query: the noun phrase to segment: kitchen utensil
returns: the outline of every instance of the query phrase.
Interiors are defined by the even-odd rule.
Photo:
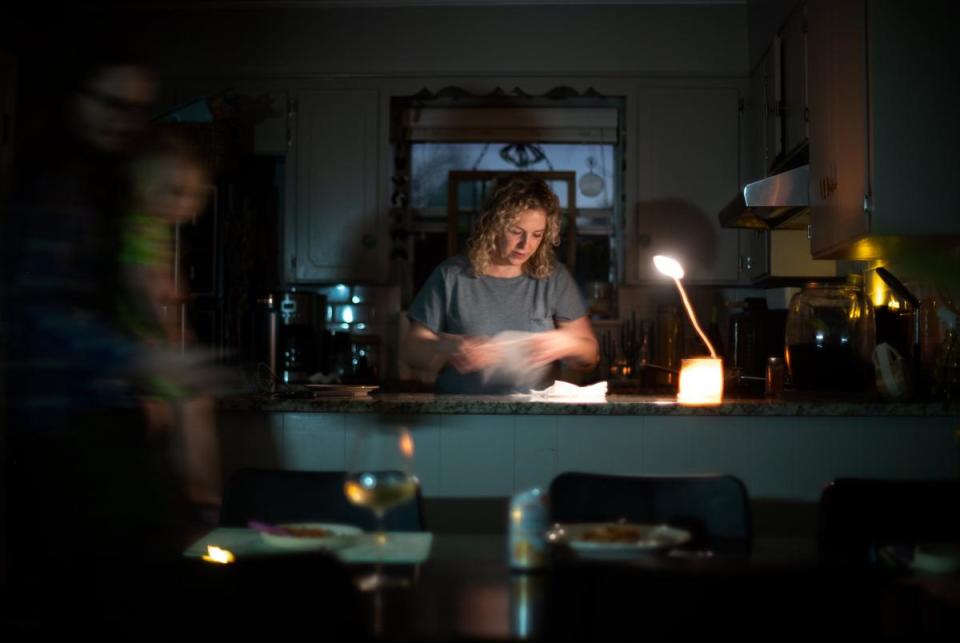
[[[874,350],[872,360],[876,370],[876,381],[877,389],[883,398],[890,400],[901,400],[909,397],[911,390],[911,382],[907,374],[909,369],[904,365],[906,361],[900,353],[888,343],[881,343]]]

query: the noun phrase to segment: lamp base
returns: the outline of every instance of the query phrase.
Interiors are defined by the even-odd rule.
[[[679,380],[679,388],[676,401],[683,406],[699,406],[718,405],[722,403],[724,383],[722,358],[698,357],[694,358],[682,359]]]

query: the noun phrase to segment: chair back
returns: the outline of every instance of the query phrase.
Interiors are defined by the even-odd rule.
[[[867,566],[876,563],[877,548],[887,545],[900,545],[913,546],[922,541],[960,541],[960,480],[897,480],[844,478],[828,483],[820,496],[818,540],[821,559],[825,564],[841,566]]]
[[[252,520],[270,523],[311,522],[326,522],[352,524],[368,530],[376,530],[377,522],[372,511],[351,504],[344,495],[345,472],[341,471],[293,471],[258,469],[241,469],[232,474],[225,485],[220,520],[222,526],[244,527]],[[421,491],[418,484],[415,499],[389,510],[384,517],[384,528],[389,531],[425,531]]]
[[[739,479],[731,475],[631,476],[568,472],[559,475],[551,482],[549,493],[552,522],[596,522],[624,520],[637,523],[664,523],[691,531],[694,546],[735,551],[749,551],[752,537],[752,527],[747,489]]]

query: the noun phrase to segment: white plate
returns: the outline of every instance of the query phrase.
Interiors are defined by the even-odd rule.
[[[344,397],[364,397],[377,390],[380,386],[372,385],[353,385],[331,384],[305,384],[306,388],[313,392],[315,396]]]
[[[665,525],[657,525],[626,523],[571,523],[556,525],[546,533],[547,542],[565,544],[581,554],[622,555],[649,553],[658,552],[682,545],[690,541],[691,535],[687,531]],[[606,533],[633,534],[633,540],[599,540],[590,538],[591,534],[601,534]]]
[[[359,535],[363,533],[362,529],[349,525],[326,523],[288,523],[277,526],[283,527],[304,528],[316,529],[321,528],[331,532],[330,536],[325,537],[303,536],[287,536],[260,532],[262,539],[272,546],[289,549],[339,549],[353,544]]]

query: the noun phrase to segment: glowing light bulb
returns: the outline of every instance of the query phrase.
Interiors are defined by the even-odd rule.
[[[653,259],[654,264],[658,271],[668,277],[678,280],[683,278],[685,273],[681,264],[674,258],[663,255],[655,255]]]

